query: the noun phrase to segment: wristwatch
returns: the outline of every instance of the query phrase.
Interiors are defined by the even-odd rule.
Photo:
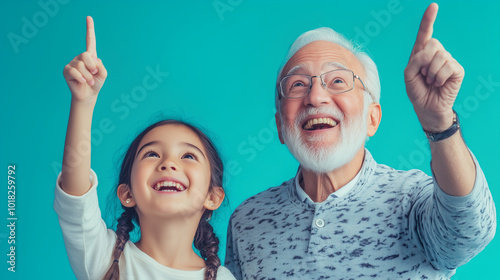
[[[458,117],[456,112],[453,110],[454,115],[453,116],[453,125],[444,131],[435,133],[424,130],[425,133],[428,139],[433,142],[437,142],[448,138],[453,135],[460,129],[460,125]]]

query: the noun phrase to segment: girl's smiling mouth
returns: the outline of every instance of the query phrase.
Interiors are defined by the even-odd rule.
[[[171,179],[162,178],[154,183],[152,186],[153,189],[157,191],[166,192],[179,192],[184,191],[188,188],[183,184],[177,181],[175,181]]]

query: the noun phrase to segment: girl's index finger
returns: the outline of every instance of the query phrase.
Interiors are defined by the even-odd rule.
[[[432,2],[426,10],[422,18],[415,43],[413,49],[412,54],[416,53],[423,49],[428,41],[432,38],[433,30],[433,25],[437,16],[438,9],[438,5]]]
[[[96,40],[95,35],[94,24],[93,20],[91,16],[87,16],[87,26],[86,45],[86,50],[91,53],[95,55],[97,58],[96,47]]]

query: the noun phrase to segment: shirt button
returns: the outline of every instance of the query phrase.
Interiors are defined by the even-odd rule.
[[[325,221],[322,219],[317,219],[315,222],[316,226],[319,228],[323,228],[325,225]]]

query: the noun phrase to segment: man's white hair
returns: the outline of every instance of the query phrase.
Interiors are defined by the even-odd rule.
[[[345,48],[354,54],[363,66],[365,71],[366,76],[362,78],[364,84],[367,91],[370,92],[374,99],[373,102],[380,103],[380,82],[377,67],[373,61],[367,53],[360,51],[360,47],[355,45],[341,34],[328,27],[322,27],[304,33],[298,37],[292,45],[282,65],[279,69],[276,86],[275,103],[277,112],[281,112],[280,108],[279,91],[279,79],[281,78],[283,69],[290,58],[299,50],[306,45],[315,41],[328,41],[339,45]],[[364,97],[369,97],[369,94],[364,94]]]

